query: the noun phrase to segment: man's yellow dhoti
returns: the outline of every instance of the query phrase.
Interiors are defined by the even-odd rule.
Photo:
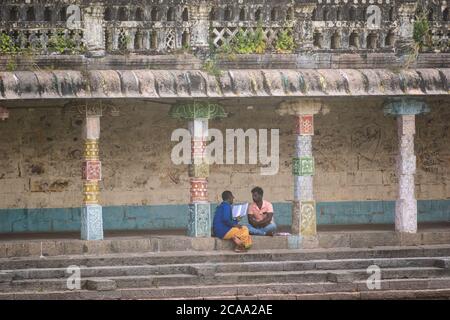
[[[252,245],[252,238],[247,227],[245,226],[244,226],[240,228],[235,227],[231,228],[231,230],[226,233],[223,239],[228,240],[234,238],[232,237],[236,237],[240,240],[241,240],[245,249],[249,249]]]

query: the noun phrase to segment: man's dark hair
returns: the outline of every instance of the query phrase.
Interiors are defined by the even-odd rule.
[[[251,192],[252,193],[256,192],[257,193],[262,196],[263,196],[263,189],[259,187],[256,187],[252,189]]]
[[[225,201],[230,200],[232,196],[232,192],[227,190],[228,191],[224,191],[222,194],[222,198],[224,202]]]

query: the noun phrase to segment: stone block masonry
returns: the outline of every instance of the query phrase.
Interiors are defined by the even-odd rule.
[[[82,129],[83,119],[75,114],[48,105],[48,108],[20,109],[10,108],[10,118],[0,125],[0,232],[24,231],[32,227],[36,230],[66,230],[76,223],[73,216],[82,201],[82,181],[80,171],[83,153]],[[396,199],[398,180],[396,162],[398,154],[396,119],[383,115],[380,101],[365,100],[362,108],[360,99],[337,101],[329,104],[330,112],[325,116],[315,116],[312,149],[314,156],[314,175],[313,179],[318,223],[354,222],[383,222],[375,212],[385,212],[387,221],[394,208],[383,209],[383,203],[392,203]],[[103,116],[100,155],[102,166],[100,187],[102,191],[101,203],[104,208],[105,229],[116,228],[107,216],[121,212],[129,212],[119,220],[124,228],[171,228],[179,226],[188,216],[187,204],[190,200],[188,167],[172,165],[170,158],[171,147],[170,136],[172,131],[180,126],[179,121],[169,118],[167,105],[152,103],[138,103],[123,107],[128,111],[117,117]],[[292,180],[292,157],[296,142],[294,122],[288,117],[280,117],[275,112],[276,104],[268,99],[223,105],[230,116],[220,120],[209,120],[209,127],[223,130],[230,128],[280,129],[280,170],[276,176],[261,176],[256,165],[211,165],[208,181],[208,200],[215,204],[224,188],[232,190],[239,201],[251,201],[250,188],[257,185],[263,187],[267,199],[277,204],[286,204],[285,213],[291,209],[287,202],[293,201],[294,187]],[[450,119],[450,109],[441,100],[429,101],[430,113],[416,117],[415,152],[417,163],[415,179],[415,195],[418,200],[418,219],[448,219],[449,206],[444,203],[450,193],[450,150],[447,126]],[[172,219],[176,212],[184,217],[176,223]],[[172,207],[174,214],[164,218],[168,206]],[[153,224],[147,220],[153,217],[159,221]],[[377,203],[377,208],[369,209],[371,203]],[[362,216],[362,212],[374,212],[366,217]],[[440,200],[436,202],[422,202],[427,200]],[[129,208],[134,208],[134,214],[130,214]],[[58,219],[50,219],[54,213]],[[29,216],[24,223],[26,211]],[[284,221],[291,221],[287,215]],[[246,108],[251,105],[259,107]]]

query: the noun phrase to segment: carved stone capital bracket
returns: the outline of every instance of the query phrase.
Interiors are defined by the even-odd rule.
[[[423,101],[415,99],[409,98],[395,98],[387,101],[384,105],[384,115],[392,115],[396,116],[401,115],[415,115],[424,113],[428,113],[430,110],[429,106]]]
[[[286,101],[281,103],[276,110],[278,114],[282,116],[285,115],[292,115],[296,116],[305,115],[312,115],[320,113],[325,114],[329,113],[329,109],[322,101],[313,99],[307,99],[309,100],[304,100]]]
[[[200,2],[200,3],[190,6],[191,17],[192,15],[193,20],[201,19],[208,20],[208,18],[212,5],[210,1],[205,0],[201,1]]]
[[[297,16],[306,17],[311,17],[312,14],[314,10],[317,6],[315,3],[302,3],[300,4],[296,4],[295,7],[295,12]]]
[[[85,16],[86,14],[96,18],[103,18],[105,8],[102,3],[91,3],[89,6],[84,8],[84,12]]]
[[[120,115],[120,109],[118,106],[107,103],[103,103],[102,101],[98,101],[94,102],[89,101],[81,104],[72,104],[68,106],[69,108],[73,107],[77,115],[84,117],[100,117],[104,116],[108,114],[114,117]]]
[[[418,2],[416,1],[411,1],[407,2],[400,4],[398,8],[398,12],[399,16],[404,17],[412,17],[415,13],[417,6]]]
[[[223,118],[227,117],[227,114],[222,106],[219,104],[207,102],[195,102],[178,103],[172,106],[169,112],[169,116],[176,119],[184,119],[188,120],[201,119],[212,119]]]

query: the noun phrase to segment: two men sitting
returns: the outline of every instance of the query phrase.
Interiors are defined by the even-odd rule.
[[[232,207],[234,200],[233,194],[229,191],[223,191],[222,196],[223,202],[217,207],[213,222],[213,231],[215,236],[222,239],[231,239],[236,245],[235,252],[245,252],[252,246],[252,239],[251,235],[258,235],[263,236],[267,235],[272,236],[277,228],[273,216],[273,207],[270,202],[263,200],[263,190],[259,186],[252,189],[252,195],[253,203],[249,206],[247,214],[248,223],[244,225],[240,224],[238,220],[233,218]]]

